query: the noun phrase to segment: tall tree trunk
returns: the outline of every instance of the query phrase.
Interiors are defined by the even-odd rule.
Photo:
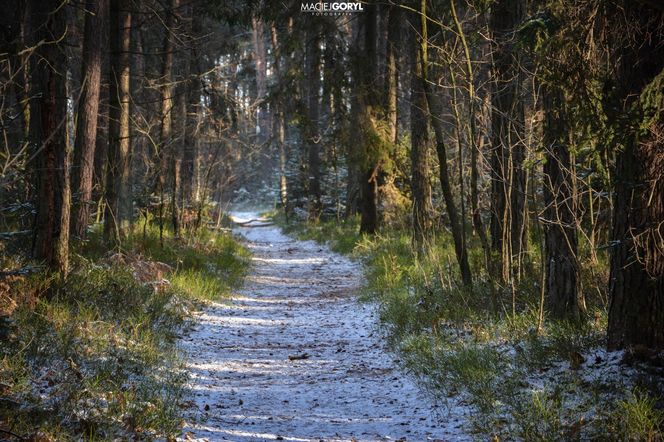
[[[183,200],[188,206],[193,207],[193,202],[197,200],[196,184],[199,171],[197,158],[199,157],[198,141],[200,121],[199,114],[202,84],[200,78],[200,48],[196,42],[192,42],[191,52],[188,56],[188,77],[186,87],[187,100],[186,109],[186,120],[183,161]],[[194,39],[198,39],[203,34],[202,27],[202,18],[199,14],[195,4],[190,4],[188,12],[191,25],[191,34]]]
[[[173,59],[174,47],[174,17],[175,11],[179,5],[179,0],[170,0],[170,7],[164,11],[166,13],[163,46],[163,59],[160,92],[160,114],[161,120],[159,146],[159,174],[157,182],[159,197],[159,219],[160,241],[163,246],[166,188],[166,181],[170,154],[173,147],[172,132],[173,85],[172,80]]]
[[[436,138],[436,150],[439,162],[439,172],[442,191],[452,232],[456,255],[463,284],[468,286],[472,284],[472,275],[468,262],[467,251],[463,239],[461,222],[452,193],[447,162],[447,155],[442,125],[440,119],[436,116],[441,114],[441,107],[437,96],[432,91],[427,79],[428,67],[428,42],[426,6],[427,0],[421,0],[420,10],[421,14],[421,23],[420,58],[422,81],[429,110],[429,114]]]
[[[388,9],[387,39],[386,44],[386,61],[385,84],[385,90],[384,94],[385,100],[385,111],[389,129],[390,143],[396,144],[398,137],[398,126],[397,122],[398,112],[398,54],[399,54],[398,47],[400,43],[401,32],[400,32],[402,16],[401,7],[394,5],[390,5]]]
[[[320,151],[322,143],[319,127],[319,117],[320,109],[319,98],[321,82],[320,77],[320,30],[312,25],[312,31],[308,33],[306,54],[307,104],[306,142],[308,149],[308,215],[310,220],[317,220],[320,216],[322,210],[321,193],[321,178]]]
[[[280,203],[287,221],[289,216],[288,203],[288,187],[286,173],[287,160],[285,140],[285,121],[284,104],[282,100],[276,100],[274,104],[275,108],[274,128],[273,130],[279,158],[279,189]],[[282,73],[281,69],[282,49],[280,45],[278,31],[274,23],[271,27],[271,36],[274,59],[273,68],[278,82],[283,81]]]
[[[130,102],[130,58],[132,16],[131,12],[132,4],[131,0],[112,0],[110,22],[111,62],[109,79],[110,83],[109,102],[109,130],[106,193],[106,206],[104,222],[104,237],[119,244],[128,231],[131,218],[131,210],[132,204],[130,192]]]
[[[196,199],[196,178],[198,174],[198,166],[197,159],[199,155],[198,143],[199,129],[199,117],[200,83],[194,74],[187,85],[186,100],[186,123],[184,140],[182,189],[183,187],[183,199],[186,205],[190,206]]]
[[[89,221],[92,202],[92,191],[99,105],[100,101],[101,77],[104,43],[107,37],[108,29],[107,25],[109,4],[108,0],[87,0],[84,31],[82,80],[83,84],[78,109],[74,155],[74,170],[72,184],[76,197],[77,204],[72,231],[77,237],[84,238]]]
[[[523,104],[519,97],[520,77],[517,53],[514,47],[516,29],[523,19],[523,0],[497,0],[492,6],[489,26],[492,34],[494,59],[493,74],[492,114],[491,118],[492,134],[491,164],[492,182],[492,209],[491,226],[492,248],[500,255],[501,271],[500,275],[504,282],[511,282],[514,275],[513,261],[514,257],[520,258],[525,241],[524,215],[525,193],[525,174],[523,168],[524,155],[523,134]]]
[[[361,153],[357,147],[362,135],[358,124],[347,124],[348,136],[343,145],[347,173],[345,193],[345,205],[344,218],[347,219],[360,213],[360,185],[359,170],[361,159]],[[358,59],[362,50],[362,44],[363,36],[361,32],[363,23],[359,20],[353,20],[348,25],[349,31],[349,35],[352,39],[349,49],[350,64],[351,72],[350,76],[359,88],[360,82],[360,74],[361,64]],[[358,120],[360,106],[359,93],[355,93],[350,96],[349,120],[354,122]]]
[[[606,27],[614,32],[608,36],[614,40],[618,91],[617,99],[607,109],[618,128],[616,132],[625,134],[619,142],[623,145],[616,160],[614,209],[609,287],[610,301],[608,328],[608,345],[610,349],[620,349],[635,346],[643,346],[659,350],[664,349],[664,246],[662,242],[664,213],[664,125],[664,47],[661,42],[664,31],[664,10],[650,6],[615,3],[609,10]],[[629,35],[619,34],[615,31],[629,28],[634,32]]]
[[[189,140],[187,136],[188,124],[188,98],[187,94],[190,82],[191,64],[191,55],[184,55],[177,61],[176,96],[174,106],[175,141],[171,156],[171,170],[172,174],[171,189],[171,213],[174,236],[180,238],[185,205],[183,180],[188,180],[183,174],[183,162],[187,161],[190,154],[191,149],[187,144]],[[173,14],[177,14],[181,34],[187,36],[192,34],[192,19],[190,10],[194,4],[183,4],[178,11],[173,10]],[[184,173],[186,175],[189,170],[185,168]]]
[[[408,40],[411,50],[410,65],[411,77],[410,110],[411,150],[410,154],[411,162],[412,221],[413,242],[418,251],[422,251],[431,229],[431,190],[428,178],[429,164],[429,147],[427,107],[427,99],[423,82],[421,56],[422,56],[421,43],[418,38],[420,23],[420,17],[413,13],[409,13],[409,31]]]
[[[178,88],[174,107],[176,127],[174,147],[170,156],[171,162],[170,168],[171,172],[171,217],[174,237],[180,237],[181,233],[181,211],[182,207],[181,203],[182,197],[182,169],[183,155],[186,148],[185,142],[187,103],[185,88],[182,83]]]
[[[363,61],[359,59],[360,53],[356,54],[357,62],[361,64],[358,70],[359,80],[359,98],[358,105],[361,118],[354,124],[360,124],[366,133],[362,137],[363,156],[359,172],[360,186],[360,208],[361,214],[360,233],[374,234],[378,228],[378,190],[377,181],[380,165],[378,157],[380,153],[376,151],[376,147],[372,141],[377,135],[373,126],[372,116],[379,102],[375,84],[377,77],[377,49],[376,44],[377,22],[377,5],[370,1],[362,14],[364,38],[364,46]]]
[[[93,181],[93,193],[92,198],[97,200],[97,210],[95,222],[99,222],[103,219],[103,215],[105,210],[105,187],[106,175],[105,171],[108,154],[109,126],[109,93],[110,84],[109,80],[110,70],[110,51],[109,40],[107,37],[104,47],[104,52],[102,64],[102,69],[99,105],[97,119],[97,133],[95,143]],[[108,26],[110,25],[110,18]]]
[[[35,150],[35,168],[38,181],[37,190],[37,209],[32,251],[35,258],[45,261],[50,268],[64,275],[68,272],[68,263],[70,204],[69,155],[66,137],[66,125],[67,105],[66,82],[64,75],[67,71],[66,55],[62,46],[54,42],[62,41],[66,32],[66,13],[59,0],[31,0],[28,5],[28,12],[30,44],[36,47],[36,53],[31,59],[30,121],[29,136]]]
[[[553,318],[580,321],[585,310],[585,302],[580,287],[577,256],[577,238],[575,216],[576,208],[575,193],[573,187],[571,155],[567,146],[569,129],[565,121],[562,93],[544,88],[544,137],[545,161],[543,178],[545,246],[545,287],[544,292],[547,309]]]
[[[272,127],[271,122],[273,116],[271,104],[267,101],[268,73],[268,53],[266,41],[266,27],[265,23],[261,17],[254,17],[252,20],[252,35],[254,49],[253,54],[255,65],[256,94],[255,101],[255,145],[261,154],[254,157],[252,161],[254,164],[254,169],[253,173],[257,175],[257,182],[272,172],[272,167],[269,141],[272,135],[271,132]]]

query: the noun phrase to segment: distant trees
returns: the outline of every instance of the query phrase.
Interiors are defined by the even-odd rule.
[[[209,194],[220,197],[223,191],[210,188],[225,186],[234,179],[229,171],[232,163],[238,160],[229,148],[230,126],[238,130],[237,108],[249,104],[239,97],[253,95],[245,82],[237,89],[237,70],[220,76],[217,56],[224,51],[222,32],[232,32],[230,26],[210,34],[202,17],[214,16],[217,24],[230,12],[201,1],[184,4],[174,0],[165,7],[156,1],[99,0],[76,4],[72,2],[12,2],[12,15],[3,19],[0,40],[3,55],[0,70],[2,152],[0,170],[0,221],[4,231],[29,227],[34,234],[28,248],[31,256],[57,272],[67,275],[70,234],[83,241],[91,224],[101,222],[104,238],[112,245],[122,247],[139,210],[146,222],[155,217],[162,221],[170,214],[174,233],[180,236],[183,228],[196,229],[204,212],[210,209]],[[246,26],[251,20],[250,14],[237,15],[237,26]],[[246,112],[243,122],[251,121],[253,114]],[[243,63],[250,63],[246,53]],[[32,223],[24,220],[34,215]],[[212,40],[216,46],[206,46]]]

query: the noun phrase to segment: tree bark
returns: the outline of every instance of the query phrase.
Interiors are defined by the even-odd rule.
[[[69,178],[69,151],[66,138],[67,99],[66,86],[67,59],[63,47],[59,42],[63,41],[66,33],[66,13],[59,0],[31,0],[28,5],[29,39],[31,46],[36,46],[36,53],[31,57],[30,112],[29,135],[35,153],[35,168],[37,180],[37,208],[32,249],[33,257],[45,262],[49,268],[66,276],[69,262],[70,183]]]
[[[75,217],[72,224],[72,232],[80,238],[84,238],[90,218],[90,210],[92,203],[92,191],[97,130],[100,97],[102,64],[104,45],[108,30],[107,24],[109,4],[108,0],[87,0],[84,30],[82,80],[83,84],[79,103],[74,151],[74,171],[72,184],[76,197]]]
[[[398,73],[398,47],[400,43],[402,14],[401,7],[394,5],[390,5],[388,9],[387,39],[386,44],[386,61],[385,84],[385,111],[389,129],[390,143],[396,144],[398,137],[398,126],[397,122],[398,112],[398,82],[399,78]]]
[[[184,84],[181,84],[178,88],[174,107],[176,127],[176,141],[172,152],[170,156],[171,164],[170,168],[171,172],[171,218],[174,237],[178,238],[181,234],[181,219],[182,199],[182,169],[183,155],[187,147],[185,144],[186,140],[185,135],[186,130],[187,108],[187,102]]]
[[[179,0],[170,0],[169,8],[165,10],[165,15],[166,13],[163,46],[163,58],[160,93],[160,113],[161,119],[159,145],[159,174],[157,183],[159,196],[159,219],[160,241],[163,247],[166,188],[166,181],[168,169],[169,157],[173,148],[172,131],[173,86],[172,77],[174,45],[174,17],[175,11],[179,4]]]
[[[110,83],[109,102],[109,130],[106,193],[106,206],[104,222],[104,236],[106,240],[119,244],[128,232],[131,215],[132,202],[130,192],[130,101],[130,58],[132,16],[131,12],[132,2],[128,0],[111,0],[111,30],[110,34],[111,46],[111,63],[109,79]]]
[[[422,252],[432,227],[431,218],[432,209],[431,204],[431,189],[428,178],[429,164],[429,143],[427,113],[427,99],[423,81],[421,57],[422,56],[421,43],[418,39],[420,22],[420,17],[412,12],[409,16],[409,33],[408,40],[411,50],[410,58],[411,84],[410,98],[411,166],[412,220],[412,228],[413,242],[418,252]]]
[[[199,165],[197,160],[199,156],[199,128],[201,124],[200,113],[200,104],[202,89],[200,44],[192,41],[191,53],[187,56],[188,68],[188,76],[186,86],[186,121],[183,160],[183,201],[189,207],[193,207],[193,203],[198,201],[198,192],[196,192],[199,172]],[[190,4],[188,11],[192,39],[200,39],[203,34],[202,25],[202,18],[196,4]]]
[[[320,110],[319,98],[321,82],[320,77],[320,63],[321,59],[320,42],[320,31],[314,23],[311,31],[307,33],[306,68],[307,85],[306,89],[307,97],[307,107],[306,138],[308,157],[308,216],[310,220],[317,220],[320,216],[322,211],[321,192],[321,178],[320,151],[322,143],[319,127],[319,116]]]
[[[110,54],[109,38],[107,38],[104,47],[102,66],[102,73],[100,89],[100,97],[97,120],[97,132],[95,144],[93,180],[93,193],[92,198],[97,200],[97,205],[96,222],[100,222],[103,218],[104,213],[106,172],[105,172],[108,154],[109,126],[109,116],[110,84],[109,80],[110,70]],[[110,25],[110,17],[108,26]]]
[[[358,109],[361,118],[355,123],[362,125],[361,130],[366,132],[362,135],[363,156],[359,172],[360,186],[360,210],[361,214],[360,233],[374,234],[378,228],[378,187],[377,179],[380,167],[379,156],[381,152],[376,152],[376,146],[371,141],[376,135],[372,120],[375,108],[379,103],[378,96],[375,85],[377,78],[377,49],[376,44],[377,22],[377,5],[372,2],[368,2],[362,15],[364,42],[363,62],[359,59],[360,53],[356,54],[357,62],[361,64],[358,70],[359,82],[359,92]]]
[[[274,128],[273,130],[279,158],[279,189],[280,203],[287,221],[289,216],[288,201],[288,186],[286,174],[287,160],[285,140],[285,117],[283,100],[276,100],[274,104],[275,108]],[[271,27],[271,36],[274,59],[273,67],[277,81],[282,82],[283,80],[281,67],[282,49],[280,45],[278,31],[274,23]]]
[[[614,31],[609,35],[615,48],[617,97],[606,109],[617,127],[617,133],[625,135],[618,141],[622,145],[616,160],[611,262],[609,285],[610,302],[608,328],[608,349],[623,349],[639,345],[658,350],[664,349],[664,246],[662,242],[664,213],[664,181],[661,174],[664,168],[664,48],[661,43],[664,32],[664,11],[645,5],[624,8],[619,2],[607,11],[607,28]],[[619,34],[615,31],[628,28],[634,32],[630,35]]]

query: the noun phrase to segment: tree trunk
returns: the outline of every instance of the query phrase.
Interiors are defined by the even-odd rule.
[[[196,190],[199,172],[198,161],[199,153],[198,144],[200,120],[199,114],[201,94],[202,90],[200,60],[200,48],[198,43],[192,43],[191,53],[187,56],[188,68],[188,75],[186,87],[187,102],[186,107],[186,121],[183,160],[183,200],[187,206],[192,207],[198,196]],[[192,38],[199,38],[203,35],[202,24],[202,18],[195,4],[190,4],[188,11]]]
[[[266,143],[269,131],[268,122],[268,110],[265,101],[267,93],[267,52],[265,42],[265,23],[259,18],[254,17],[252,20],[252,37],[254,49],[256,88],[256,99],[257,103],[256,120],[256,131],[257,135],[256,144],[261,147]],[[261,164],[261,170],[269,166],[266,164]]]
[[[447,155],[442,125],[440,119],[436,116],[441,114],[441,108],[436,95],[432,92],[427,78],[428,66],[428,41],[426,7],[426,0],[421,0],[421,26],[420,59],[423,88],[425,92],[431,122],[436,138],[436,150],[439,162],[439,172],[442,191],[446,206],[452,232],[456,255],[463,284],[468,286],[472,284],[472,275],[469,267],[466,247],[463,241],[461,222],[451,190],[447,160]]]
[[[132,203],[130,192],[130,167],[129,163],[131,146],[129,134],[130,130],[130,58],[132,16],[131,12],[132,2],[128,0],[111,0],[111,30],[110,34],[111,46],[111,63],[109,79],[110,83],[109,102],[109,130],[106,193],[106,206],[104,224],[104,236],[107,241],[112,241],[119,244],[129,230]]]
[[[421,43],[418,38],[419,33],[416,31],[420,24],[420,17],[411,12],[409,16],[409,28],[408,42],[411,48],[410,60],[411,82],[410,102],[411,160],[412,223],[413,243],[418,251],[422,251],[431,229],[431,189],[428,178],[429,164],[429,143],[427,117],[426,111],[427,107],[427,99],[423,82],[421,56],[422,56]]]
[[[182,198],[182,169],[183,155],[186,148],[185,141],[187,106],[185,88],[182,83],[178,88],[175,104],[176,137],[177,141],[170,156],[171,164],[170,168],[172,177],[171,186],[171,215],[174,237],[178,238],[181,234],[181,210],[182,206],[181,202]]]
[[[321,179],[320,150],[322,145],[319,127],[319,118],[320,68],[320,30],[312,26],[313,30],[308,34],[306,56],[306,71],[307,85],[305,89],[307,94],[307,105],[306,140],[308,151],[308,216],[310,220],[316,220],[320,217],[322,209],[321,194]]]
[[[198,129],[199,123],[198,114],[200,95],[200,83],[197,78],[192,78],[198,74],[192,74],[186,87],[185,107],[184,112],[185,126],[182,168],[182,195],[183,207],[190,207],[195,199],[195,189],[196,177],[198,173],[197,163],[198,151],[198,140],[199,133]]]
[[[110,54],[109,38],[107,38],[104,47],[102,66],[102,72],[100,92],[100,99],[97,118],[97,133],[95,143],[93,181],[93,193],[92,198],[97,201],[96,214],[95,222],[99,222],[103,219],[103,215],[105,210],[105,187],[106,175],[105,171],[108,154],[109,126],[109,102],[110,84],[109,80],[110,70]],[[110,17],[107,26],[110,26]]]
[[[286,174],[287,160],[285,140],[285,123],[284,104],[282,100],[276,100],[274,104],[275,108],[274,128],[273,130],[279,158],[279,193],[281,206],[287,221],[289,216],[288,201],[288,187]],[[279,35],[276,27],[273,23],[271,27],[271,37],[274,56],[273,68],[278,82],[283,81],[280,63],[283,56],[281,47],[279,43]]]
[[[400,32],[402,12],[400,7],[396,5],[390,5],[388,11],[387,40],[386,45],[386,49],[385,98],[385,111],[389,129],[390,142],[396,144],[398,137],[398,126],[397,121],[398,113],[398,62],[398,46],[400,43],[401,32]]]
[[[565,121],[562,93],[544,88],[544,137],[545,161],[543,178],[545,246],[545,287],[544,294],[548,312],[553,318],[580,321],[585,310],[585,302],[580,287],[577,256],[577,238],[575,217],[576,207],[575,194],[573,187],[571,156],[567,144],[569,130]]]
[[[89,221],[92,202],[92,192],[98,116],[100,99],[102,60],[104,49],[104,43],[108,30],[107,25],[109,0],[87,0],[84,31],[82,80],[83,84],[78,109],[74,155],[74,170],[72,184],[76,197],[75,215],[72,232],[80,238],[84,238]]]
[[[610,302],[608,332],[608,344],[610,349],[618,349],[641,345],[659,350],[664,349],[664,257],[661,240],[664,215],[664,182],[660,176],[664,166],[664,142],[662,138],[664,123],[661,118],[651,128],[651,134],[646,139],[630,143],[617,159],[615,204],[613,226],[614,247],[612,251],[609,286]]]
[[[170,0],[170,5],[166,12],[163,46],[163,58],[160,93],[161,92],[160,100],[161,106],[160,113],[161,119],[159,145],[159,174],[157,183],[159,196],[159,219],[160,241],[163,246],[166,187],[167,167],[172,148],[172,127],[173,87],[172,78],[174,43],[174,13],[179,4],[179,0]]]
[[[607,111],[618,128],[616,132],[625,134],[619,142],[623,145],[616,160],[614,210],[612,238],[612,250],[609,285],[610,302],[608,328],[608,349],[620,349],[636,346],[643,346],[658,350],[664,349],[664,246],[662,242],[664,213],[664,181],[661,174],[664,169],[664,70],[664,48],[661,43],[662,29],[664,14],[663,10],[641,5],[629,5],[628,9],[617,4],[608,11],[608,29],[613,29],[615,41],[617,66],[616,84],[618,88],[616,101],[607,106]],[[615,31],[626,28],[633,29],[633,34],[626,36]]]
[[[365,10],[362,14],[364,38],[364,50],[361,55],[359,51],[356,55],[358,64],[359,90],[358,110],[361,118],[354,123],[361,125],[361,131],[365,132],[362,137],[363,156],[358,176],[360,180],[360,208],[361,214],[360,233],[374,234],[378,228],[378,192],[377,179],[380,167],[379,156],[381,152],[376,152],[376,145],[372,146],[372,140],[376,135],[372,120],[372,115],[375,111],[375,107],[379,104],[378,95],[374,84],[377,80],[377,50],[376,46],[377,20],[377,5],[372,2],[366,4]]]
[[[45,261],[49,268],[65,276],[68,271],[68,263],[70,204],[69,155],[66,137],[67,98],[66,85],[67,60],[63,47],[59,44],[49,43],[37,46],[36,53],[31,58],[30,122],[29,135],[35,151],[35,167],[37,179],[37,209],[32,249],[33,255],[36,259]],[[66,32],[66,13],[59,0],[31,0],[28,5],[30,44],[34,46],[43,41],[53,42],[62,41]]]
[[[516,29],[523,19],[523,0],[497,0],[492,6],[489,26],[492,34],[494,59],[491,127],[492,131],[491,165],[492,183],[492,210],[491,225],[492,249],[500,254],[501,277],[505,283],[511,281],[514,274],[513,261],[514,257],[520,258],[525,242],[524,215],[525,193],[525,174],[523,168],[524,155],[523,134],[523,104],[519,96],[520,76],[517,52],[513,49]]]

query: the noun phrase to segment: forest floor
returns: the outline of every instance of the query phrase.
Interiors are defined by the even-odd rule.
[[[194,326],[183,339],[182,348],[189,355],[188,366],[192,378],[187,423],[183,431],[185,440],[229,440],[245,442],[271,440],[302,441],[389,441],[462,440],[469,439],[464,430],[470,408],[461,402],[449,401],[445,406],[437,407],[425,396],[408,376],[397,368],[396,356],[388,351],[377,325],[376,305],[357,301],[357,291],[362,281],[361,265],[312,241],[299,241],[286,236],[279,229],[252,213],[235,213],[235,222],[246,223],[235,231],[244,237],[253,254],[252,267],[243,288],[226,303],[212,303],[196,316]]]

